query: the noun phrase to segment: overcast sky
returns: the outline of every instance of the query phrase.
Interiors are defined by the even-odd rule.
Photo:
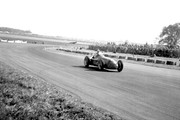
[[[180,2],[177,0],[0,0],[0,27],[8,27],[22,29],[26,30],[30,30],[34,33],[61,36],[72,38],[76,38],[101,41],[123,41],[127,40],[134,43],[154,43],[156,39],[159,35],[163,27],[175,23],[180,22]]]

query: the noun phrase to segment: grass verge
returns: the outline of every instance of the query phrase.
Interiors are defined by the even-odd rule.
[[[0,63],[0,119],[3,120],[17,120],[24,119],[28,120],[32,119],[39,120],[91,120],[121,120],[123,119],[105,110],[96,107],[91,104],[83,102],[81,100],[66,92],[61,90],[58,90],[56,87],[45,82],[44,81],[29,75],[28,74],[13,68],[1,62]]]

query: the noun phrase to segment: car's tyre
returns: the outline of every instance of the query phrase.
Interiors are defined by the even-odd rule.
[[[124,66],[122,61],[120,59],[118,62],[118,69],[117,67],[118,72],[121,72],[123,70],[123,66]]]
[[[98,64],[98,68],[99,70],[103,70],[104,69],[103,66],[103,62],[100,60]]]
[[[90,60],[88,56],[87,55],[84,59],[84,65],[85,67],[89,67],[90,61]]]

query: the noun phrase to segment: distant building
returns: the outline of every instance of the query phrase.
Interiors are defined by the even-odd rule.
[[[9,40],[8,43],[14,43],[14,40]]]
[[[22,41],[20,40],[15,40],[15,43],[22,43]]]
[[[15,43],[27,43],[27,41],[17,40],[15,40]]]
[[[22,41],[22,43],[27,43],[27,41]]]
[[[0,42],[13,43],[24,43],[22,44],[27,43],[27,41],[17,40],[4,40],[0,38]]]
[[[7,42],[7,40],[2,40],[1,38],[1,42]]]

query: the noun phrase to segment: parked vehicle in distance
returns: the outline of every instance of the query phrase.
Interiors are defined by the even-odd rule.
[[[84,59],[84,63],[85,67],[89,67],[89,65],[97,66],[99,69],[99,70],[103,70],[104,68],[109,69],[117,69],[118,72],[121,72],[123,69],[123,62],[120,60],[117,61],[117,63],[114,59],[107,57],[106,57],[102,54],[98,54],[100,55],[92,56],[93,57],[86,56]]]

